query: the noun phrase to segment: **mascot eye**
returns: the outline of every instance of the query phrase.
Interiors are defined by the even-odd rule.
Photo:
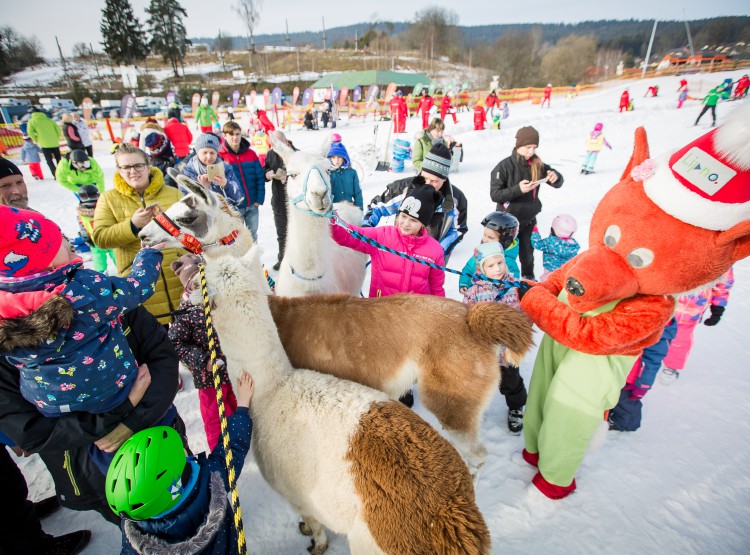
[[[651,264],[654,258],[654,253],[650,250],[646,248],[637,248],[627,255],[627,260],[630,265],[635,268],[643,268]]]
[[[604,241],[605,245],[611,248],[615,247],[619,241],[621,237],[621,231],[618,225],[610,225],[606,230],[604,236]]]

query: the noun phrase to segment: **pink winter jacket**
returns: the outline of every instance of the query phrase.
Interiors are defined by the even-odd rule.
[[[332,225],[332,237],[338,244],[370,255],[372,264],[370,288],[369,297],[387,296],[399,293],[430,294],[445,297],[444,284],[445,276],[443,271],[420,264],[379,249],[351,236],[344,228],[338,225]],[[438,265],[444,266],[444,257],[443,250],[438,241],[427,234],[426,230],[422,229],[419,236],[407,236],[402,234],[396,226],[388,226],[372,228],[364,228],[348,224],[350,228],[392,249]]]
[[[700,321],[705,311],[712,305],[724,307],[727,303],[729,292],[734,283],[733,270],[731,267],[715,284],[707,287],[698,293],[691,295],[684,295],[679,297],[675,313],[675,317],[679,325],[682,322],[690,320],[696,320]]]

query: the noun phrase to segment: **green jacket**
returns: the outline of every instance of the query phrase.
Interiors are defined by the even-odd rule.
[[[71,166],[69,156],[65,155],[61,160],[56,169],[55,178],[59,183],[67,189],[77,194],[80,187],[84,185],[91,184],[95,185],[101,194],[105,188],[103,171],[94,158],[90,157],[89,159],[91,167],[83,171],[77,170]]]
[[[417,173],[421,173],[422,163],[426,153],[428,153],[434,144],[431,135],[425,130],[418,139],[414,141],[412,156],[412,162]]]
[[[706,104],[706,106],[716,106],[719,100],[720,95],[715,88],[710,90],[708,94],[703,98],[702,102]]]
[[[195,120],[199,126],[206,127],[211,126],[214,121],[218,122],[219,120],[217,115],[215,111],[211,105],[203,106],[200,104],[196,110],[195,116]]]
[[[27,133],[32,140],[42,148],[51,148],[58,147],[62,138],[62,132],[59,126],[42,112],[33,112],[27,126]]]

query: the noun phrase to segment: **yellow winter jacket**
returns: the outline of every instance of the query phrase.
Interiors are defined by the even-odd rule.
[[[105,191],[98,200],[94,215],[93,242],[102,249],[113,249],[118,272],[122,276],[129,274],[134,257],[140,249],[140,241],[132,230],[130,220],[137,208],[157,203],[165,210],[180,199],[182,195],[178,189],[165,185],[162,172],[158,168],[150,167],[150,184],[142,195],[131,188],[119,174],[114,174],[114,188]],[[171,269],[170,264],[186,252],[181,249],[163,249],[162,274],[157,282],[154,295],[143,305],[155,316],[166,315],[159,318],[160,323],[172,323],[172,318],[168,313],[179,306],[183,288],[179,279]],[[168,286],[165,290],[165,279]]]

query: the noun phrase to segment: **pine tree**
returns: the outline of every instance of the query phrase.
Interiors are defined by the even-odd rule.
[[[140,23],[134,15],[132,7],[128,0],[105,0],[105,6],[102,10],[102,20],[100,27],[103,38],[102,44],[106,52],[115,63],[132,65],[137,61],[145,59],[148,52],[145,40],[140,28]]]
[[[178,0],[151,0],[150,4],[146,11],[149,15],[147,22],[151,39],[149,44],[152,51],[162,55],[164,61],[170,60],[175,77],[179,77],[178,70],[178,63],[183,61],[187,48],[191,43],[186,37],[186,31],[183,21],[187,16],[186,10],[180,4]]]

